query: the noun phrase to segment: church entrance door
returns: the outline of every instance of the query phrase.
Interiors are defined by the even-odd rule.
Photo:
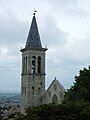
[[[54,94],[52,98],[52,103],[54,103],[58,104],[58,98],[56,94]]]

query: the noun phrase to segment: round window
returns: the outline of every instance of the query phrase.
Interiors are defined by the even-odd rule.
[[[57,90],[57,85],[55,83],[53,87],[54,87],[54,90]]]

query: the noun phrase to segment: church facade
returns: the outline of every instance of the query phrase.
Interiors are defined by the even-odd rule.
[[[45,90],[45,74],[46,76],[45,69],[45,56],[47,49],[48,48],[43,48],[41,42],[40,37],[36,20],[35,13],[34,13],[31,25],[27,39],[26,43],[25,48],[20,50],[22,53],[22,65],[21,82],[21,112],[24,113],[24,109],[28,107],[29,106],[45,104],[50,104],[48,103],[56,102],[57,104],[61,103],[61,101],[64,95],[65,90],[63,86],[60,84],[58,80],[54,79],[51,84],[47,90]]]

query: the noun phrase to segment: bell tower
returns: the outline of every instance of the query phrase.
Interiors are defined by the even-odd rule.
[[[35,105],[39,105],[42,104],[41,100],[41,96],[44,94],[45,90],[45,50],[46,52],[47,48],[42,48],[42,46],[39,33],[38,30],[35,14],[35,12],[34,12],[31,25],[27,39],[26,43],[25,48],[20,50],[22,53],[22,65],[21,82],[21,112],[24,113],[24,109],[29,106]]]

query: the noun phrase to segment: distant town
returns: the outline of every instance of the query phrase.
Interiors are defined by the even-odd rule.
[[[2,118],[5,119],[12,115],[16,115],[15,114],[20,112],[20,94],[18,93],[0,93],[0,109]]]

